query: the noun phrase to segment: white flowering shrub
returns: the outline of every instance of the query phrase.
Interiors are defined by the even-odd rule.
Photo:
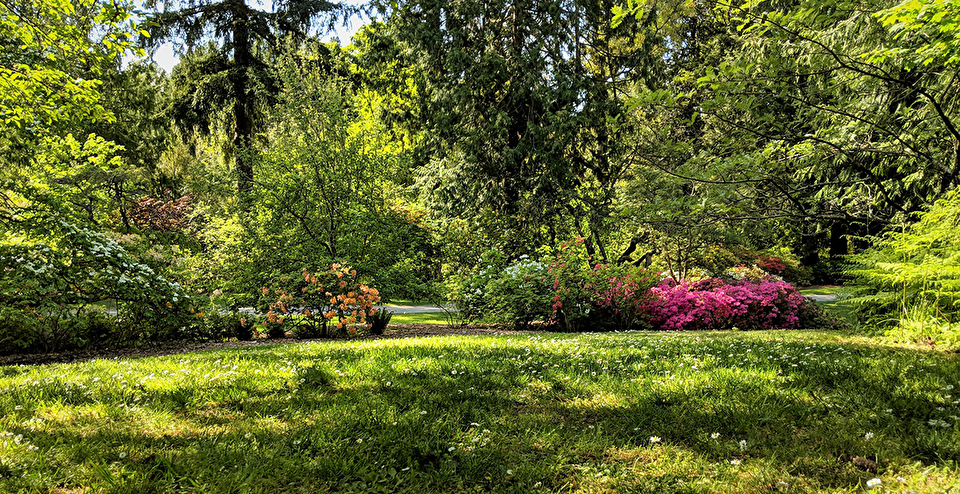
[[[459,279],[452,290],[452,299],[464,320],[483,320],[510,323],[519,328],[528,327],[533,321],[546,321],[550,319],[552,297],[553,293],[551,283],[548,279],[548,265],[524,255],[512,263],[507,263],[499,251],[489,251],[484,254],[480,263],[473,274]]]
[[[73,346],[102,343],[90,339],[109,338],[128,343],[133,339],[164,339],[178,337],[183,329],[199,325],[199,313],[191,314],[192,300],[178,284],[169,282],[148,266],[138,262],[118,244],[104,235],[89,228],[80,227],[61,219],[50,222],[46,236],[40,235],[0,245],[0,305],[3,309],[0,324],[0,348],[10,351],[36,350],[51,351]],[[111,335],[102,334],[108,327],[101,316],[91,316],[91,305],[104,300],[111,301],[117,312]],[[94,319],[98,321],[94,332],[82,331]]]
[[[507,266],[498,277],[492,279],[487,285],[487,296],[490,316],[501,322],[513,322],[518,329],[524,328],[536,321],[549,321],[551,317],[553,292],[547,264],[521,256],[518,260]]]

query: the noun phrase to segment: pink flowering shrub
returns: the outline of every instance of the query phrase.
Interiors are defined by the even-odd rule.
[[[806,301],[794,287],[784,281],[766,280],[755,282],[746,280],[735,284],[729,284],[717,279],[709,279],[694,283],[678,283],[668,280],[651,289],[652,299],[647,303],[645,310],[655,328],[674,330],[728,329],[734,327],[742,329],[772,329],[795,328],[799,326],[801,313],[808,307]]]
[[[583,247],[583,239],[579,237],[574,244],[563,245],[547,269],[552,283],[552,323],[567,331],[600,330],[612,329],[626,330],[646,322],[645,310],[652,295],[650,289],[657,284],[657,279],[649,275],[644,269],[629,265],[590,264],[591,259]]]

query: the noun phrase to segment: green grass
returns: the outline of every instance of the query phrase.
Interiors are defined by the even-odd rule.
[[[857,320],[853,306],[849,301],[851,292],[849,288],[837,286],[832,287],[821,287],[813,289],[803,289],[799,291],[805,296],[812,295],[835,295],[837,298],[831,301],[820,301],[816,303],[831,313],[852,325],[856,324]]]
[[[448,323],[448,322],[444,313],[408,313],[410,314],[395,313],[391,319],[390,324],[433,324],[444,325]]]
[[[960,488],[959,361],[955,355],[876,345],[862,337],[812,331],[749,332],[558,334],[323,342],[259,346],[162,357],[39,366],[0,367],[0,492],[739,492],[860,492],[874,476],[883,482],[874,492],[941,492]],[[861,471],[850,460],[855,456],[877,459],[878,473]]]

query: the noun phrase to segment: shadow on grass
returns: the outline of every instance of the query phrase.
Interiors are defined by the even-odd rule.
[[[105,390],[88,395],[71,391],[56,380],[41,386],[42,400],[79,411],[47,431],[18,430],[40,446],[45,458],[38,470],[60,485],[86,485],[109,492],[193,490],[201,492],[315,492],[329,490],[397,492],[616,490],[683,491],[676,482],[711,471],[721,485],[740,480],[730,461],[761,465],[812,489],[848,488],[875,476],[852,465],[852,456],[873,457],[884,470],[916,461],[931,465],[960,461],[957,441],[946,441],[926,424],[945,404],[933,388],[958,375],[956,359],[941,359],[936,367],[926,366],[927,353],[801,340],[776,342],[777,332],[746,334],[714,333],[697,342],[692,335],[569,336],[545,335],[538,340],[519,338],[482,343],[466,338],[389,346],[311,347],[308,352],[266,348],[192,354],[193,363],[213,361],[238,352],[248,369],[272,369],[295,364],[298,373],[282,379],[243,374],[234,381],[153,389],[149,386]],[[14,467],[0,482],[19,488],[23,472]],[[864,440],[864,431],[876,433],[877,439]],[[551,349],[550,341],[560,342],[563,348]],[[101,412],[84,415],[83,408]]]

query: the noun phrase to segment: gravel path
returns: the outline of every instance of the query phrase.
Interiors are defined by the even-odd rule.
[[[827,302],[836,300],[837,296],[836,294],[812,294],[810,295],[805,295],[804,297],[810,300],[821,302]]]

